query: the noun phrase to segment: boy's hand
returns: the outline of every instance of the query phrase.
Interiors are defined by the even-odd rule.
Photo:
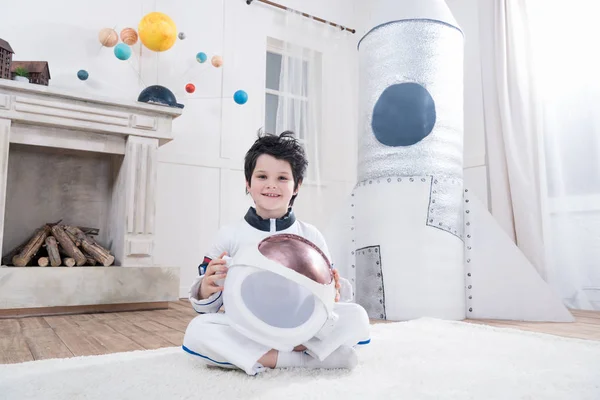
[[[226,265],[226,261],[222,258],[228,254],[224,252],[217,258],[211,260],[206,269],[199,291],[199,300],[206,299],[215,293],[223,290],[223,286],[218,286],[217,281],[221,279],[225,279],[228,268]]]
[[[334,278],[336,291],[335,302],[339,302],[340,298],[340,291],[341,285],[339,282],[339,272],[335,269],[333,269],[333,276]]]

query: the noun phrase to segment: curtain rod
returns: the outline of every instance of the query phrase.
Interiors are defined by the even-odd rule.
[[[318,17],[313,16],[309,14],[302,12],[296,10],[274,2],[267,0],[256,0],[265,4],[287,11],[291,11],[300,14],[305,17],[314,19],[316,21],[340,28],[342,31],[345,30],[350,32],[354,34],[356,32],[355,29],[348,28],[336,23],[331,22]],[[254,0],[246,0],[247,5],[251,5]]]

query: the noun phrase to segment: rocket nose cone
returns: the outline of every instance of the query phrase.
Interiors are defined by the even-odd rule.
[[[359,29],[360,37],[365,35],[374,28],[387,23],[396,21],[420,19],[433,20],[439,21],[461,29],[449,8],[444,0],[369,0],[368,2],[364,2],[365,6],[364,15],[366,15],[365,22]]]

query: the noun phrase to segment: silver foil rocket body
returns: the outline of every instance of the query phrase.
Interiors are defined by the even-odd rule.
[[[463,35],[459,29],[443,22],[424,19],[410,19],[391,22],[374,28],[363,37],[359,44],[359,77],[360,109],[358,148],[358,184],[368,184],[368,180],[403,177],[432,176],[431,203],[427,223],[445,230],[462,238],[463,125]],[[378,140],[373,129],[374,110],[384,91],[392,86],[407,83],[419,85],[433,100],[435,112],[435,121],[428,135],[411,145],[387,145]],[[406,127],[399,123],[393,129],[399,135],[404,135]],[[402,108],[390,112],[403,113]]]

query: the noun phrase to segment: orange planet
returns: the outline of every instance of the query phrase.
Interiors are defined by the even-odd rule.
[[[110,28],[104,28],[99,32],[98,37],[99,40],[102,45],[107,47],[111,47],[115,46],[118,42],[119,38],[115,30]]]
[[[137,41],[138,40],[138,36],[136,32],[133,28],[125,28],[121,31],[120,36],[121,40],[126,44],[130,46],[134,45]]]
[[[213,66],[218,68],[222,66],[223,64],[223,60],[221,56],[213,56],[211,60],[211,62]]]

